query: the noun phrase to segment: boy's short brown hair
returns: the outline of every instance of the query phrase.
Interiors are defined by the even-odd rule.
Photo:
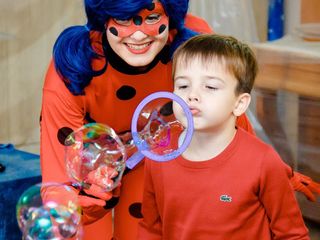
[[[257,72],[258,67],[255,55],[248,45],[239,41],[233,37],[215,34],[203,34],[190,38],[175,51],[173,59],[173,68],[172,73],[174,78],[176,69],[177,62],[188,65],[195,58],[200,58],[203,64],[209,65],[213,60],[217,60],[224,64],[230,73],[234,75],[238,81],[238,84],[236,89],[236,93],[250,93],[252,89]]]

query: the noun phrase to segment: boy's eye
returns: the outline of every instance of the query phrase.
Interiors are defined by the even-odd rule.
[[[154,24],[160,21],[161,17],[161,14],[153,13],[155,14],[151,14],[147,16],[145,20],[146,24]]]
[[[127,20],[123,20],[114,18],[113,20],[118,24],[121,25],[125,26],[129,26],[131,23],[131,19]]]
[[[217,90],[219,88],[211,86],[206,86],[207,89],[212,90]]]
[[[178,89],[185,89],[189,86],[185,85],[180,85],[182,86],[178,86]]]

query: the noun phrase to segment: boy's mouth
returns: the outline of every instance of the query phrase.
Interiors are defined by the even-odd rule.
[[[194,107],[190,107],[190,110],[193,116],[197,115],[201,112],[200,111],[199,109]]]

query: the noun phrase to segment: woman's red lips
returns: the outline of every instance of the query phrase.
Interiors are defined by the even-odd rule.
[[[152,42],[146,42],[148,43],[140,44],[136,44],[126,43],[126,45],[129,51],[135,54],[142,54],[146,52],[150,49]]]

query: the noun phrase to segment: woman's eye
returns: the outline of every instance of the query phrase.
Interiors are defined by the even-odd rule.
[[[131,20],[129,19],[130,20],[126,20],[116,19],[115,18],[113,19],[117,24],[125,26],[129,26],[131,24]]]
[[[161,15],[159,14],[150,14],[150,15],[146,17],[145,22],[148,24],[154,24],[160,21],[161,17]]]

